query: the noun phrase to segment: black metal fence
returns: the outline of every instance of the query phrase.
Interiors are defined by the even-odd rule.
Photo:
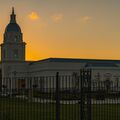
[[[57,72],[55,76],[51,76],[29,77],[24,77],[4,78],[3,80],[2,91],[0,94],[0,120],[119,120],[120,118],[120,88],[119,83],[115,83],[110,81],[99,81],[93,82],[91,79],[91,70],[81,70],[79,75],[76,74],[72,75],[61,76]]]
[[[3,78],[2,93],[1,91],[0,98],[0,120],[79,120],[80,118],[80,88],[79,77],[74,78],[73,76],[60,76],[58,72],[55,76],[50,76],[30,77],[25,77]]]
[[[81,70],[80,74],[81,88],[81,93],[80,91],[81,97],[81,113],[80,111],[81,116],[81,120],[120,120],[120,81],[112,81],[108,80],[96,81],[92,81],[91,76],[91,70]]]

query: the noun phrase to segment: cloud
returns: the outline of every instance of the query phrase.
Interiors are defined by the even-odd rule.
[[[28,16],[30,20],[31,20],[35,21],[39,19],[40,17],[37,12],[31,12]]]
[[[63,20],[63,14],[55,14],[52,16],[52,20],[57,23]]]
[[[80,19],[84,22],[90,22],[93,18],[90,16],[82,16]]]

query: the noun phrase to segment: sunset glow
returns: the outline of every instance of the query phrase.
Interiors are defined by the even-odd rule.
[[[39,18],[38,14],[35,12],[31,12],[31,14],[29,16],[30,19],[33,20],[38,20]]]
[[[108,59],[120,59],[120,0],[24,0],[0,0],[0,15],[1,13],[0,22],[0,42],[3,43],[3,34],[5,30],[6,25],[8,24],[12,6],[14,6],[18,24],[20,25],[22,30],[25,42],[27,43],[26,48],[26,60],[37,60],[45,58],[53,57],[68,58],[85,58]]]

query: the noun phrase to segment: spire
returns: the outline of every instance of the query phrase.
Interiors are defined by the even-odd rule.
[[[14,16],[14,7],[12,7],[12,13]]]
[[[10,23],[16,23],[16,16],[14,12],[14,7],[12,7],[12,13],[10,17]]]

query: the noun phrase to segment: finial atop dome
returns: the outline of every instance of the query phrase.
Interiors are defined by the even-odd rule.
[[[16,23],[16,16],[14,12],[14,7],[12,7],[12,12],[10,20],[10,23]]]
[[[12,7],[12,14],[14,14],[14,7]]]

